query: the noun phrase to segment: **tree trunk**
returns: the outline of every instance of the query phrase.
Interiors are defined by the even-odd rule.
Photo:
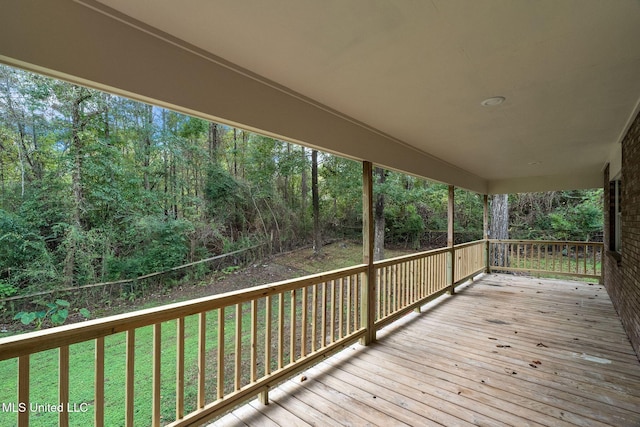
[[[215,122],[210,122],[208,132],[209,154],[210,159],[213,163],[217,163],[217,158],[219,142],[218,133],[218,126]]]
[[[83,183],[83,161],[85,153],[85,148],[82,134],[85,128],[86,121],[82,114],[82,106],[83,102],[90,98],[91,94],[85,89],[80,87],[73,87],[73,97],[71,100],[71,110],[72,128],[71,143],[70,150],[73,154],[73,168],[71,176],[72,186],[72,191],[74,204],[73,209],[73,225],[67,236],[69,244],[63,270],[65,285],[69,286],[73,284],[76,264],[76,256],[79,249],[77,243],[77,237],[83,230],[83,216],[85,201]]]
[[[374,261],[376,261],[384,259],[385,222],[384,212],[385,198],[383,191],[379,191],[376,198],[374,218]],[[384,169],[376,167],[374,170],[374,175],[377,175],[377,184],[385,184],[387,174]]]
[[[312,192],[313,226],[313,244],[314,256],[318,256],[322,255],[322,243],[320,225],[319,199],[318,184],[318,154],[317,150],[312,150]]]
[[[489,237],[492,239],[509,239],[509,219],[508,196],[507,194],[501,194],[499,195],[493,195],[491,202],[491,220],[489,232]],[[495,245],[495,250],[493,256],[493,265],[500,266],[508,266],[507,252],[507,245],[497,244],[499,245]]]
[[[145,123],[143,149],[143,176],[144,188],[146,192],[149,192],[151,187],[150,183],[150,179],[151,149],[152,143],[153,109],[152,105],[146,105],[144,110],[146,122]]]
[[[308,232],[306,218],[307,218],[306,211],[307,207],[308,189],[308,173],[306,159],[306,152],[304,147],[301,147],[302,164],[301,181],[301,220],[302,228],[304,231],[304,238],[307,237],[306,233]]]

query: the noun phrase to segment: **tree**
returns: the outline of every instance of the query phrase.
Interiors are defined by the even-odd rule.
[[[387,173],[384,169],[378,167],[374,168],[374,173],[377,177],[378,193],[376,197],[374,217],[374,261],[376,261],[384,259],[385,224],[385,216],[384,212],[385,204],[385,192],[383,187],[386,181]]]
[[[322,255],[322,241],[320,225],[320,207],[319,202],[318,179],[318,150],[312,150],[312,193],[313,227],[313,244],[314,256],[318,257]]]
[[[489,233],[489,237],[493,239],[509,239],[509,221],[508,194],[499,194],[497,195],[493,195],[491,202],[491,219]],[[494,264],[500,266],[507,266],[507,255],[506,246],[500,245],[496,245],[496,249],[494,255]]]

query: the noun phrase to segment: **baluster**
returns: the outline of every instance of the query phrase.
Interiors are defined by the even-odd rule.
[[[161,424],[161,349],[161,323],[153,324],[153,336],[152,351],[153,353],[152,362],[152,427],[159,427]]]
[[[135,378],[134,374],[135,358],[135,328],[126,332],[126,380],[125,385],[126,389],[125,394],[125,427],[133,427],[134,419],[134,384]]]
[[[95,340],[95,373],[94,396],[94,426],[99,427],[104,427],[104,337],[100,337]]]
[[[206,312],[201,312],[198,317],[198,381],[197,404],[197,408],[200,409],[205,406],[205,385],[206,377],[205,378],[206,368]]]
[[[181,317],[177,319],[176,324],[177,331],[176,335],[176,419],[180,419],[184,417],[184,388],[185,366],[184,362],[185,340],[185,317]]]
[[[219,400],[224,397],[224,382],[225,376],[224,372],[225,368],[225,350],[224,352],[225,344],[225,307],[218,308],[218,320],[217,324],[218,330],[218,338],[217,361],[217,399]]]

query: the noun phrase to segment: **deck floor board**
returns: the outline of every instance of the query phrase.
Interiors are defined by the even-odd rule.
[[[412,313],[378,332],[378,341],[367,347],[354,345],[288,381],[270,392],[270,404],[265,407],[255,400],[214,422],[215,426],[311,425],[374,426],[438,425],[455,426],[640,426],[640,365],[604,288],[600,285],[563,280],[539,279],[492,273],[462,288],[453,296],[446,296],[423,307],[422,313]]]

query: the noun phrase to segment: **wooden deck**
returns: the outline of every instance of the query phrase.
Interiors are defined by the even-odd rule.
[[[455,426],[640,426],[640,366],[604,288],[600,285],[558,280],[545,280],[493,274],[460,289],[456,296],[445,296],[423,308],[423,313],[409,315],[378,333],[379,341],[368,347],[352,346],[270,391],[271,404],[265,406],[254,400],[215,422],[214,426],[422,426],[436,425]]]

